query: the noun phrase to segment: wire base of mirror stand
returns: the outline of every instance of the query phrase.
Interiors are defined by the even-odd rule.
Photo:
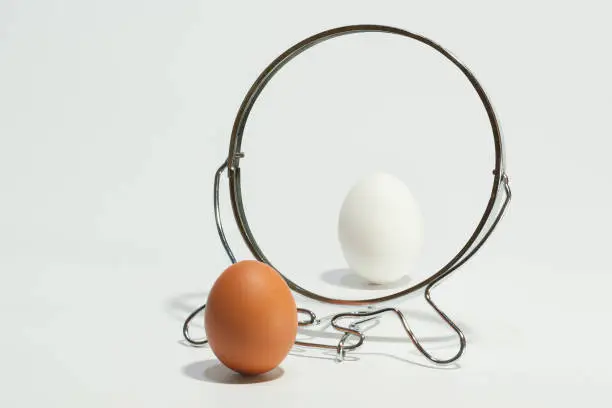
[[[331,326],[343,334],[336,345],[301,341],[296,340],[295,345],[321,349],[335,350],[337,362],[344,361],[347,352],[353,351],[360,347],[365,341],[365,336],[360,326],[369,321],[380,318],[384,314],[394,314],[400,322],[406,334],[417,349],[426,359],[435,364],[444,365],[453,363],[463,355],[466,347],[466,339],[464,334],[458,326],[436,305],[431,296],[431,290],[452,272],[464,264],[486,241],[501,219],[511,199],[511,192],[508,178],[504,173],[501,178],[505,197],[492,222],[472,248],[464,257],[459,259],[442,274],[425,286],[424,295],[426,301],[438,315],[457,335],[459,342],[459,347],[456,353],[450,358],[438,358],[429,353],[412,331],[404,314],[401,310],[393,307],[377,308],[372,304],[366,305],[368,310],[338,313],[332,316],[330,322]],[[214,208],[217,230],[222,244],[231,262],[236,263],[237,261],[230,247],[224,232],[220,214],[219,191],[221,176],[227,168],[227,162],[224,162],[215,173],[214,186]],[[190,336],[189,327],[193,319],[204,311],[206,303],[193,311],[186,319],[183,325],[183,336],[188,343],[193,346],[203,346],[207,343],[207,339],[195,339]],[[308,317],[303,320],[297,319],[300,327],[318,326],[320,322],[315,313],[308,309],[298,308],[297,313]],[[346,326],[338,322],[354,320]],[[241,153],[239,157],[245,157]]]
[[[434,305],[436,309],[457,334],[459,341],[459,349],[455,355],[447,359],[436,358],[426,351],[414,334],[407,321],[402,311],[396,308],[388,308],[376,309],[372,306],[365,311],[347,312],[335,314],[330,317],[330,325],[342,334],[337,344],[326,344],[296,340],[294,345],[312,348],[336,351],[336,361],[341,362],[345,360],[347,352],[354,351],[363,345],[366,339],[365,335],[360,326],[370,321],[380,318],[382,314],[394,313],[401,323],[405,332],[420,353],[433,363],[443,365],[453,363],[461,357],[466,347],[466,340],[462,331],[445,315]],[[197,340],[191,337],[189,327],[192,320],[203,312],[206,306],[205,304],[193,311],[185,321],[183,328],[183,336],[190,345],[200,347],[208,344],[206,339]],[[321,322],[311,310],[303,308],[298,308],[297,313],[306,315],[307,319],[298,321],[299,327],[312,327],[320,326]],[[340,320],[356,319],[347,326],[341,325]]]

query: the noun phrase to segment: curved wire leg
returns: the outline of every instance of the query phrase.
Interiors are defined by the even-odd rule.
[[[193,339],[190,334],[189,329],[192,320],[200,313],[205,310],[206,304],[204,304],[193,311],[186,319],[183,325],[183,336],[187,342],[194,346],[203,346],[209,342],[206,338],[198,340]]]
[[[431,297],[431,290],[437,282],[432,282],[432,284],[428,285],[425,291],[425,298],[428,303],[447,324],[449,326],[454,330],[459,339],[459,349],[455,355],[447,359],[440,359],[433,356],[428,352],[425,349],[414,335],[412,331],[409,327],[405,317],[401,311],[397,310],[396,312],[401,321],[404,328],[415,346],[428,360],[437,364],[449,364],[454,362],[462,356],[466,347],[466,339],[464,334],[461,330],[434,302]]]

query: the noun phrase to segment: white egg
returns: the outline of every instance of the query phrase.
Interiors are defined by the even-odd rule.
[[[406,185],[396,177],[383,173],[377,173],[360,180],[347,194],[340,211],[338,227],[338,235],[344,256],[350,268],[369,282],[379,284],[389,283],[397,280],[411,272],[421,251],[423,242],[423,220],[418,204]]]

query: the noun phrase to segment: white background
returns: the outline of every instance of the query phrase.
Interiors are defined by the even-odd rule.
[[[396,404],[442,406],[610,406],[609,293],[611,208],[609,157],[612,96],[609,11],[606,2],[494,1],[222,1],[0,1],[0,405],[4,407],[127,407],[304,406]],[[250,84],[270,61],[295,42],[324,29],[355,23],[390,24],[428,36],[451,50],[472,69],[490,95],[502,122],[514,199],[509,212],[485,249],[433,294],[468,335],[468,351],[456,366],[436,370],[419,355],[390,316],[369,331],[370,341],[343,364],[334,364],[333,355],[296,348],[277,371],[257,383],[247,383],[218,364],[210,350],[189,348],[181,343],[181,320],[204,299],[216,276],[229,264],[216,237],[212,211],[212,175],[226,155],[233,118]],[[409,41],[364,35],[333,40],[294,60],[269,86],[254,109],[244,140],[245,197],[249,219],[261,245],[278,268],[303,285],[338,297],[372,296],[375,292],[346,274],[335,234],[337,211],[347,188],[361,176],[375,170],[386,170],[403,178],[419,200],[425,217],[426,243],[420,267],[411,279],[421,279],[452,256],[478,219],[490,190],[493,149],[484,113],[466,80],[434,52]],[[455,340],[432,316],[418,296],[402,305],[426,345],[440,355],[451,355]],[[249,257],[224,207],[231,241],[241,258]],[[335,333],[316,339],[333,343]],[[323,315],[327,307],[312,305]]]

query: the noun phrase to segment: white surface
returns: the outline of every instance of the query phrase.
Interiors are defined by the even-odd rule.
[[[338,238],[343,255],[350,269],[369,282],[377,284],[389,284],[397,281],[411,272],[421,251],[423,244],[423,225],[422,216],[417,203],[407,186],[395,176],[385,173],[375,173],[366,177],[353,186],[345,198],[340,209],[338,225]]]
[[[0,407],[112,407],[325,406],[351,402],[356,406],[406,405],[507,407],[526,406],[610,406],[610,299],[609,232],[612,227],[609,158],[612,61],[607,51],[611,32],[607,2],[378,1],[244,2],[109,1],[99,2],[61,1],[0,1],[0,322]],[[391,318],[370,331],[370,340],[356,356],[359,360],[336,365],[328,354],[295,351],[283,364],[284,374],[273,381],[255,384],[223,384],[229,380],[208,351],[181,346],[181,320],[200,301],[227,261],[216,236],[211,205],[212,175],[225,156],[233,118],[247,89],[261,69],[288,46],[323,29],[351,23],[384,23],[420,32],[448,47],[471,67],[487,89],[503,122],[514,200],[499,230],[479,255],[433,293],[438,301],[466,330],[469,348],[456,370],[432,370],[401,337]],[[477,220],[489,191],[492,148],[484,114],[475,96],[459,73],[430,51],[413,43],[364,36],[360,39],[338,39],[289,64],[270,85],[255,108],[245,137],[244,186],[249,219],[261,245],[277,265],[308,287],[345,297],[374,292],[346,278],[335,234],[338,205],[351,183],[373,170],[387,171],[404,179],[421,203],[428,231],[420,277],[449,258]],[[415,297],[404,304],[416,327],[440,353],[452,353],[454,342],[443,338],[448,332],[422,315],[423,300]],[[232,226],[228,232],[242,259],[247,253]],[[375,341],[382,336],[397,337],[394,341]],[[300,216],[289,222],[294,207]]]

